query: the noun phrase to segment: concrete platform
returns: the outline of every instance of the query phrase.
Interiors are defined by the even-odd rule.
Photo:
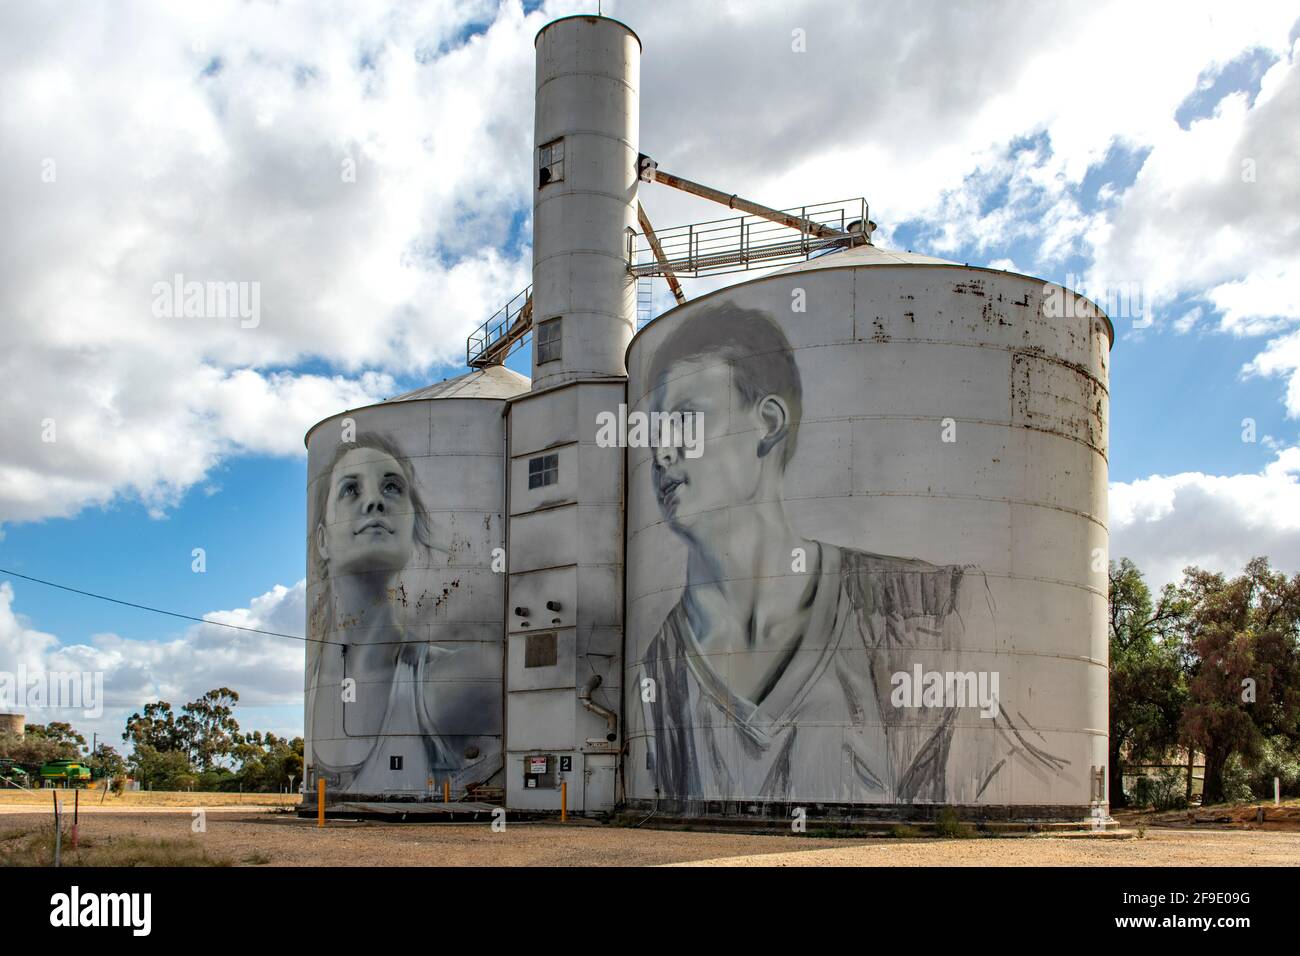
[[[499,809],[497,805],[479,802],[443,802],[439,801],[401,802],[347,801],[335,803],[327,803],[325,813],[327,818],[360,818],[394,820],[408,820],[426,822],[453,822],[490,820],[494,811]],[[316,818],[318,809],[313,805],[300,805],[297,809],[298,816]]]

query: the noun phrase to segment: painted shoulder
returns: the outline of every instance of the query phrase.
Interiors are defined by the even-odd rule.
[[[649,666],[667,667],[673,665],[684,653],[683,629],[689,627],[683,601],[679,599],[667,613],[659,628],[646,647],[644,663]]]
[[[970,577],[983,577],[975,566],[951,565],[937,565],[920,559],[877,554],[850,548],[837,548],[840,556],[841,578],[862,608],[890,615],[913,617],[948,614],[957,607],[963,581]]]

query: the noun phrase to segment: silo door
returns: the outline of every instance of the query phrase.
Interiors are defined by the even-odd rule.
[[[583,811],[588,813],[613,811],[615,801],[615,754],[586,754],[584,764],[584,776]]]

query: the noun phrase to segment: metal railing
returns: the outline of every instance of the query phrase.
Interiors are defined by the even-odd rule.
[[[655,230],[665,259],[656,258],[644,233],[633,233],[628,236],[628,268],[637,277],[661,275],[670,270],[677,275],[698,276],[765,268],[807,259],[821,252],[854,246],[866,241],[867,204],[864,197],[781,210],[801,219],[837,230],[841,235],[815,235],[808,228],[796,229],[760,216],[747,215]],[[859,223],[855,231],[849,229]]]
[[[480,368],[503,363],[507,357],[522,347],[531,328],[532,302],[531,298],[532,286],[530,285],[510,299],[507,304],[467,337],[466,365],[472,368]]]

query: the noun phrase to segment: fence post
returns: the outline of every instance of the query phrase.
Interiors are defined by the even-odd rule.
[[[52,793],[54,804],[55,836],[54,859],[54,867],[61,867],[61,806],[58,793],[56,788]]]

